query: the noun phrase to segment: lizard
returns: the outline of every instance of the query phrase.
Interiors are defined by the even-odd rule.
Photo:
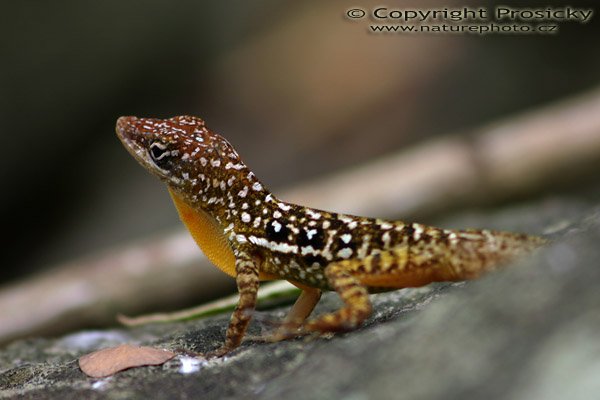
[[[272,340],[280,340],[304,334],[349,331],[358,328],[373,312],[368,293],[422,286],[437,281],[457,281],[474,279],[546,244],[546,239],[531,235],[483,229],[451,230],[414,223],[356,216],[320,210],[283,201],[270,192],[241,159],[237,152],[226,139],[208,129],[202,119],[192,116],[179,116],[168,119],[119,117],[116,126],[117,135],[130,154],[143,166],[166,184],[180,218],[197,244],[211,262],[225,273],[235,278],[239,297],[226,331],[224,344],[210,355],[221,356],[240,346],[254,311],[260,280],[285,279],[302,290],[284,321],[272,336]],[[308,318],[325,290],[336,291],[343,303],[339,310]]]

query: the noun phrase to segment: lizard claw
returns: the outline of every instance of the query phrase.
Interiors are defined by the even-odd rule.
[[[232,351],[234,349],[227,346],[223,346],[205,354],[204,355],[205,358],[208,359],[214,358],[218,358],[222,357]]]
[[[301,322],[295,321],[286,321],[281,323],[274,332],[266,337],[267,342],[277,342],[281,341],[295,338],[300,336],[304,336],[311,333],[305,330]]]

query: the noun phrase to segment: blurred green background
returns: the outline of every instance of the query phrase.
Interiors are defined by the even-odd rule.
[[[589,24],[561,23],[556,35],[385,35],[368,33],[368,20],[353,21],[343,17],[346,9],[357,6],[368,10],[379,4],[371,1],[177,1],[70,1],[54,2],[4,2],[0,19],[0,127],[5,144],[1,157],[3,226],[8,237],[3,257],[0,284],[21,277],[37,269],[181,227],[164,187],[132,160],[113,134],[115,119],[122,115],[165,117],[190,113],[204,118],[210,128],[226,136],[269,188],[277,189],[372,159],[442,133],[468,133],[476,126],[596,87],[600,79],[599,24],[595,15]],[[444,1],[386,1],[388,7],[425,9],[474,5],[493,8],[495,2]],[[528,0],[526,7],[544,7],[553,2]],[[597,3],[571,1],[569,6],[593,8]],[[502,5],[523,6],[522,2],[503,0]]]

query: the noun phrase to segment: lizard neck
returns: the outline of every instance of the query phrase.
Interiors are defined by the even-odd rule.
[[[246,232],[243,226],[244,222],[249,214],[244,211],[240,213],[236,208],[230,209],[229,215],[220,208],[214,208],[204,209],[198,206],[191,205],[170,187],[169,192],[182,221],[189,231],[195,241],[209,260],[221,270],[232,277],[236,276],[235,262],[238,254],[247,242],[246,236],[242,232]],[[273,275],[261,270],[260,275],[261,280],[276,279],[275,275]],[[255,194],[247,200],[254,200],[255,207],[259,200],[259,194]],[[265,197],[273,199],[272,195],[269,193]],[[224,221],[228,222],[227,226],[223,225]]]
[[[251,225],[256,230],[265,229],[261,219],[266,218],[265,209],[271,215],[277,201],[274,197],[242,162],[221,164],[208,160],[203,170],[195,176],[186,176],[181,186],[169,186],[169,191],[181,219],[200,248],[210,261],[228,275],[235,276],[235,260],[238,252],[246,248],[247,239],[245,235]]]
[[[194,174],[186,174],[180,186],[169,186],[170,194],[177,197],[178,201],[196,210],[200,210],[212,217],[221,228],[229,231],[244,224],[247,217],[248,210],[273,199],[272,195],[240,159],[235,162],[222,162],[218,160],[207,160],[202,163],[203,167],[200,173]]]

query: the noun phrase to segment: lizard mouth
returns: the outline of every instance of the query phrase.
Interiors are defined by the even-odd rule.
[[[137,126],[138,118],[131,116],[123,116],[118,119],[116,125],[116,131],[117,135],[121,141],[125,146],[130,153],[140,162],[140,154],[143,150],[142,146],[135,140],[138,135],[137,132]]]
[[[146,148],[140,143],[140,136],[141,134],[138,127],[141,122],[139,118],[132,116],[123,116],[118,118],[116,125],[116,132],[119,139],[130,154],[145,167],[161,178],[168,178],[167,172],[159,168],[151,159]]]

